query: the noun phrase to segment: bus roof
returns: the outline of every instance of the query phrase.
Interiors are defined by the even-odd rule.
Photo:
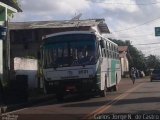
[[[61,35],[74,34],[91,34],[96,35],[104,39],[117,46],[118,46],[118,45],[107,38],[102,36],[101,35],[96,33],[97,32],[89,31],[67,31],[65,32],[54,33],[52,34],[46,35],[42,37],[42,40],[47,38]]]
[[[42,39],[43,41],[43,39],[55,36],[63,35],[72,34],[94,34],[94,32],[90,31],[66,31],[68,32],[63,32],[55,33],[43,36]]]
[[[106,37],[100,36],[102,35],[97,34],[97,35],[105,40],[106,40],[115,45],[118,46],[118,45],[110,40]]]

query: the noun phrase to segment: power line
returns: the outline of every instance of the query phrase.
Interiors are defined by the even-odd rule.
[[[152,34],[148,34],[138,35],[133,36],[135,35],[131,36],[127,37],[128,36],[122,37],[124,36],[119,36],[117,37],[126,38],[131,38],[138,37],[151,36],[155,34],[153,32]],[[126,35],[127,35],[127,34],[126,33]]]
[[[149,45],[156,44],[160,44],[160,42],[156,42],[158,43],[152,43],[140,44],[135,44],[136,46],[139,45]]]
[[[157,50],[159,50],[160,48],[156,48],[158,49],[154,49],[147,51],[147,50],[142,52],[146,53],[147,52],[147,53],[150,52]]]
[[[139,5],[144,6],[151,5],[160,4],[160,2],[156,2],[144,3],[133,4],[129,3],[109,3],[101,1],[102,2],[99,1],[91,0],[87,0],[85,1],[89,1],[93,3],[97,3],[104,4],[117,5]]]
[[[150,20],[135,26],[124,29],[115,31],[112,31],[112,33],[121,32],[128,30],[134,29],[138,27],[142,26],[146,24],[148,24],[159,19],[160,19],[160,17],[157,17],[157,18]]]
[[[160,46],[153,48],[148,48],[148,47],[144,49],[140,48],[142,52],[143,51],[150,51],[158,49],[160,49]]]
[[[136,28],[144,25],[150,23],[159,19],[160,19],[160,17],[156,18],[151,20],[138,25],[131,27],[120,30],[112,31],[112,33],[121,32],[132,29],[135,29]],[[113,4],[126,4],[124,3],[107,3],[102,1],[100,2],[101,1],[89,0],[85,0],[88,1],[95,3],[100,3]],[[143,4],[145,3],[139,4],[133,4],[136,5],[144,5],[155,4],[159,4],[160,2],[150,2],[152,3]],[[127,4],[125,5],[130,5],[128,4]]]

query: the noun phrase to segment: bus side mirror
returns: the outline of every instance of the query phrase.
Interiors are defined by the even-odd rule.
[[[41,58],[41,54],[39,50],[37,53],[37,57],[39,61]]]
[[[101,38],[100,43],[101,48],[105,48],[105,46],[104,39],[103,41]]]

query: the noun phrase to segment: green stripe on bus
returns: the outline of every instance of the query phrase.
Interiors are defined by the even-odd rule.
[[[111,84],[117,83],[116,82],[116,65],[121,63],[117,60],[111,60]]]

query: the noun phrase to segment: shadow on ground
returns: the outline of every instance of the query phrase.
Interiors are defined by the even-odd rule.
[[[160,97],[143,97],[145,98],[130,99],[124,99],[119,101],[114,104],[115,105],[121,105],[134,104],[149,103],[160,102]],[[69,104],[62,106],[65,107],[93,107],[106,104],[110,102],[111,101],[105,100],[107,101],[92,102],[79,103],[73,104]]]

